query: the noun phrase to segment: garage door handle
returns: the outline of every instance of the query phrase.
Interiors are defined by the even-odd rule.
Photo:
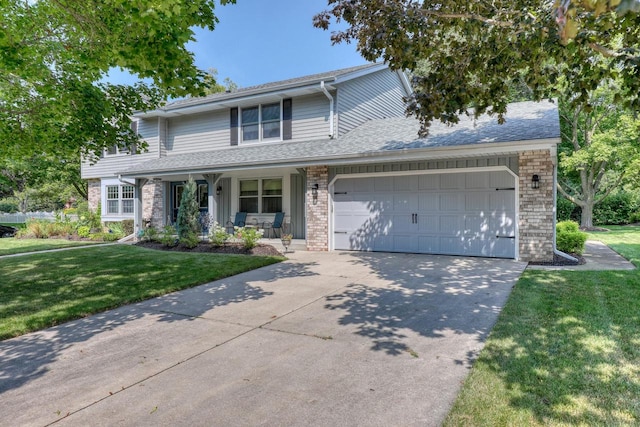
[[[496,238],[500,238],[515,239],[515,236],[504,236],[496,235]]]
[[[334,234],[348,234],[348,232],[344,231],[334,231]]]
[[[345,195],[348,193],[346,192],[335,192],[332,194],[337,195]]]

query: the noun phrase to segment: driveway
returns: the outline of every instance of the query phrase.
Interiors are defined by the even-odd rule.
[[[122,308],[0,343],[0,424],[25,425],[101,425],[204,425],[328,425],[433,426],[441,424],[511,289],[526,264],[510,260],[382,253],[331,253],[297,252],[287,261],[202,286]]]

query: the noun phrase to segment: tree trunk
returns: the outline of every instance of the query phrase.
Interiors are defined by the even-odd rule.
[[[594,203],[593,199],[585,200],[584,206],[581,207],[581,227],[587,229],[593,228],[593,213]]]

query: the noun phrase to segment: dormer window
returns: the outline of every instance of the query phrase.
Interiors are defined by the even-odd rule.
[[[274,103],[272,104],[263,104],[255,107],[243,108],[241,111],[241,133],[243,142],[255,142],[267,140],[277,140],[281,139],[281,103]]]

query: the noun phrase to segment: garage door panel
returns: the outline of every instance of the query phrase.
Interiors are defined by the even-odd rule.
[[[484,256],[513,258],[515,254],[515,238],[516,230],[514,177],[507,172],[488,171],[439,174],[409,175],[400,177],[344,178],[336,180],[335,193],[342,189],[345,194],[334,194],[334,249],[340,249]]]

